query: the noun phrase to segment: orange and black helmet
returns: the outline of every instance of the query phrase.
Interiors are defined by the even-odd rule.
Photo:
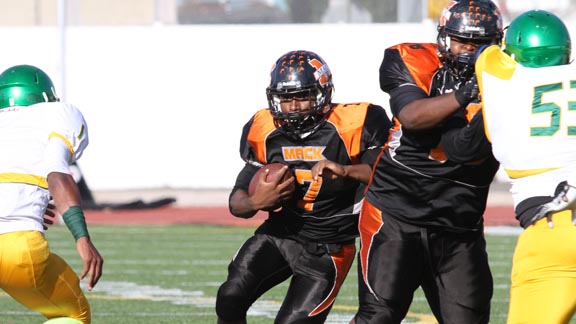
[[[304,139],[315,131],[322,125],[331,109],[331,101],[334,89],[332,81],[332,74],[326,62],[314,52],[302,50],[296,50],[283,54],[272,66],[269,85],[266,90],[270,111],[278,128],[290,137],[297,139]],[[280,103],[291,98],[303,98],[310,101],[310,109],[293,112],[283,112]]]
[[[503,37],[503,25],[502,16],[499,8],[493,1],[487,0],[461,0],[459,1],[450,1],[442,11],[437,28],[438,32],[437,39],[439,56],[445,66],[446,64],[457,76],[466,78],[471,76],[474,68],[475,53],[461,54],[457,55],[450,52],[450,39],[455,38],[463,42],[468,42],[478,44],[479,46],[496,44],[500,45]]]

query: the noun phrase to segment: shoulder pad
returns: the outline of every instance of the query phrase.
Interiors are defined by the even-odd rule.
[[[475,69],[479,84],[482,82],[483,73],[493,75],[501,79],[507,80],[511,78],[515,70],[518,63],[511,57],[508,54],[504,53],[498,45],[492,45],[484,50],[479,56],[476,61]]]
[[[273,119],[269,109],[262,109],[254,114],[249,123],[245,125],[241,141],[241,157],[245,160],[249,159],[250,150],[254,152],[253,153],[259,161],[266,161],[266,149],[265,145],[267,136],[276,129]]]
[[[404,84],[413,84],[419,87],[428,94],[434,73],[442,66],[437,54],[437,45],[432,43],[403,43],[391,47],[385,50],[384,58],[380,67],[380,86],[383,91],[388,92],[397,87]]]

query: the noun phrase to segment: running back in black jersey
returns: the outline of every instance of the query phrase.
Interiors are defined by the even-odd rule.
[[[374,205],[394,217],[406,222],[441,227],[456,231],[479,230],[482,226],[482,215],[485,209],[489,186],[498,168],[498,164],[489,150],[478,156],[478,152],[471,151],[469,157],[460,155],[457,160],[450,157],[449,151],[462,151],[461,147],[446,147],[449,143],[443,142],[443,136],[452,130],[466,128],[480,107],[477,101],[469,104],[466,110],[460,110],[439,125],[425,130],[411,131],[402,127],[397,117],[401,110],[407,103],[417,99],[437,96],[454,91],[460,86],[459,81],[445,68],[441,64],[436,53],[437,44],[416,44],[406,43],[387,48],[380,70],[380,83],[383,90],[391,95],[390,104],[395,124],[387,146],[377,163],[366,197]]]
[[[367,163],[366,159],[380,151],[388,138],[390,122],[386,113],[382,107],[366,103],[335,104],[326,122],[321,128],[303,140],[299,141],[286,136],[275,127],[272,117],[268,109],[259,110],[244,127],[240,145],[240,153],[243,160],[252,165],[261,165],[276,162],[287,164],[295,173],[297,182],[293,200],[286,204],[277,212],[271,212],[269,218],[258,230],[280,236],[291,237],[307,241],[329,243],[348,241],[358,236],[357,221],[364,190],[364,186],[358,181],[348,178],[333,180],[320,178],[316,181],[312,179],[311,168],[319,161],[325,159],[344,165]],[[239,176],[234,188],[248,189],[250,176]]]

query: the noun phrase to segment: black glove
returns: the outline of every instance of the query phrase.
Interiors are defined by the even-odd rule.
[[[460,84],[459,88],[455,92],[455,97],[461,107],[465,108],[472,100],[478,99],[479,91],[476,76],[474,76],[469,80]]]

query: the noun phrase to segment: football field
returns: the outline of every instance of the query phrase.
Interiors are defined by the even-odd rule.
[[[92,306],[93,324],[190,323],[217,323],[214,308],[216,291],[225,278],[228,263],[242,242],[252,234],[254,227],[180,224],[182,225],[91,225],[91,236],[105,259],[104,274],[95,289],[87,294]],[[495,283],[493,302],[492,323],[496,324],[505,323],[508,300],[509,277],[512,255],[517,236],[510,232],[499,233],[488,230],[487,237],[490,261]],[[356,284],[357,278],[355,263],[326,323],[348,323],[357,308]],[[52,250],[68,261],[79,274],[81,265],[70,234],[64,226],[52,226],[47,233]],[[249,323],[271,323],[280,304],[286,288],[284,284],[267,293],[249,311]],[[15,324],[42,323],[43,319],[10,299],[4,292],[0,291],[0,324]],[[424,324],[435,323],[423,295],[418,291],[408,317],[404,322]]]

